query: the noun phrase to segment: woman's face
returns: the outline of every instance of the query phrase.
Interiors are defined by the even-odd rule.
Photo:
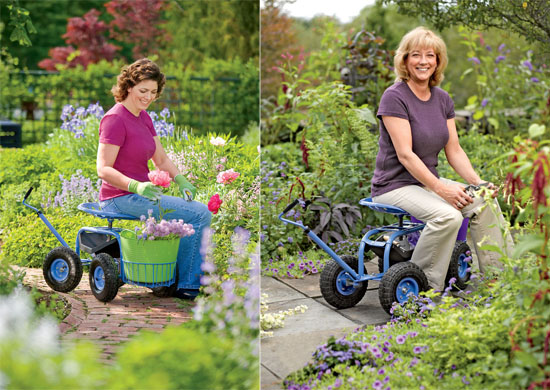
[[[137,84],[133,87],[128,89],[128,96],[126,100],[131,106],[135,108],[139,111],[146,110],[150,104],[154,101],[157,95],[158,89],[158,83],[153,80],[144,80]]]
[[[406,60],[406,67],[412,81],[423,83],[429,81],[437,67],[437,56],[434,50],[430,48],[426,49],[413,49],[409,54]]]

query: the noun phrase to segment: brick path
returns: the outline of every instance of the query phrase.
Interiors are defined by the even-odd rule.
[[[98,302],[91,292],[88,279],[88,273],[84,272],[80,283],[76,289],[69,293],[57,293],[68,301],[71,307],[70,313],[59,325],[63,340],[90,340],[103,349],[102,359],[108,362],[121,344],[143,329],[159,332],[169,325],[176,325],[186,322],[192,318],[191,310],[194,304],[192,302],[173,298],[159,298],[154,296],[150,289],[136,286],[125,285],[120,288],[114,300],[108,303]],[[23,268],[26,272],[24,283],[46,291],[51,290],[44,280],[41,269]]]

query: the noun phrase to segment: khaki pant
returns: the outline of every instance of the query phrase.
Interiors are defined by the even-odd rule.
[[[495,245],[502,249],[504,253],[511,255],[513,248],[513,242],[508,233],[504,239],[499,226],[504,226],[504,220],[498,202],[494,201],[497,216],[481,197],[474,198],[474,203],[470,204],[459,211],[438,195],[427,189],[416,185],[409,185],[372,198],[375,202],[397,206],[403,209],[416,218],[426,223],[412,256],[411,261],[419,266],[426,274],[430,287],[441,291],[446,287],[444,283],[456,239],[464,217],[470,218],[470,231],[479,263],[480,271],[484,272],[487,266],[494,266],[502,268],[499,253],[480,249],[480,243],[486,236],[488,240],[483,243]],[[460,185],[464,184],[441,178],[440,180],[447,184],[451,183]]]

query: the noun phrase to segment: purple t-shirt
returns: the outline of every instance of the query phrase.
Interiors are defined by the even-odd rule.
[[[150,117],[145,111],[141,111],[138,118],[128,110],[123,104],[118,103],[105,114],[100,123],[99,130],[99,143],[116,145],[120,147],[119,151],[113,166],[117,170],[129,178],[142,182],[149,181],[148,176],[148,160],[152,158],[156,149],[155,142],[153,137],[157,135]],[[103,180],[100,190],[99,197],[101,201],[129,194],[130,192],[119,189]]]
[[[432,87],[430,99],[426,101],[422,101],[416,96],[405,82],[397,82],[386,90],[382,96],[377,114],[380,121],[379,149],[376,160],[376,164],[371,187],[371,196],[378,196],[395,189],[410,185],[423,185],[415,179],[399,161],[390,136],[382,120],[382,116],[391,116],[408,120],[411,126],[412,140],[412,150],[423,161],[426,166],[435,176],[439,177],[436,168],[438,164],[438,155],[448,142],[449,136],[447,120],[455,117],[454,104],[447,92],[437,87]]]

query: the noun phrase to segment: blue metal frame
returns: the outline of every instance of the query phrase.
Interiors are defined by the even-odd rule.
[[[120,259],[115,259],[119,267],[119,275],[123,282],[129,284],[152,288],[154,287],[169,286],[175,283],[176,276],[174,271],[176,262],[172,263],[159,264],[145,263],[135,263],[124,260],[120,251]],[[114,213],[101,210],[97,203],[82,203],[76,207],[80,210],[95,216],[108,220],[109,227],[83,227],[78,231],[75,242],[75,253],[80,257],[80,238],[81,232],[88,232],[102,234],[114,237],[117,241],[120,249],[120,232],[125,229],[111,227],[113,222],[118,219],[123,220],[135,220],[140,219],[130,215]],[[138,266],[143,265],[147,271],[151,269],[154,275],[160,267],[168,265],[173,275],[171,279],[164,282],[156,282],[152,283],[131,281],[125,277],[124,267],[125,263],[134,264]],[[33,190],[30,188],[24,198],[22,204],[36,212],[39,217],[64,247],[70,248],[70,247],[40,210],[30,205],[26,202],[27,198]],[[82,265],[91,265],[92,259],[81,259]]]
[[[369,275],[365,273],[364,258],[365,246],[370,245],[380,247],[384,247],[384,272],[389,268],[389,256],[392,244],[396,238],[424,229],[425,224],[412,222],[408,221],[404,221],[402,227],[398,223],[371,230],[365,234],[361,241],[358,253],[358,273],[354,270],[345,262],[307,226],[300,222],[292,221],[283,217],[283,215],[294,207],[287,208],[277,216],[281,221],[298,227],[304,230],[307,234],[309,238],[313,241],[330,256],[333,260],[337,262],[344,271],[348,273],[351,279],[355,288],[362,282],[372,280],[380,281],[385,273],[380,273]],[[370,207],[372,210],[394,214],[398,216],[409,216],[407,212],[397,207],[373,202],[371,198],[364,198],[358,204]],[[393,232],[389,239],[384,242],[371,240],[370,237],[376,234],[385,232]]]

